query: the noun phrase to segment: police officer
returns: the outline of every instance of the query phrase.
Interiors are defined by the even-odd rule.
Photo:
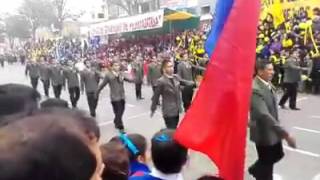
[[[116,61],[115,61],[111,63],[111,71],[106,74],[103,80],[103,81],[98,88],[96,96],[98,97],[102,89],[108,84],[109,84],[110,92],[110,96],[111,102],[115,116],[114,120],[115,128],[122,132],[124,131],[124,127],[122,117],[125,110],[125,98],[124,81],[134,82],[132,81],[135,81],[130,79],[121,71],[120,72],[121,66],[120,62]]]
[[[50,80],[50,67],[47,61],[46,61],[44,56],[41,56],[40,59],[40,67],[39,65],[40,73],[40,78],[43,84],[43,86],[44,92],[46,97],[49,97]]]
[[[132,69],[134,74],[135,80],[135,84],[136,98],[137,100],[141,100],[145,98],[142,97],[142,87],[144,75],[143,66],[143,60],[141,56],[138,56],[135,61],[134,61],[132,65]]]
[[[87,60],[87,61],[84,62],[86,67],[85,68],[80,74],[81,76],[81,93],[83,94],[85,89],[87,97],[88,104],[90,112],[90,114],[92,117],[96,117],[96,111],[98,100],[96,93],[98,89],[98,79],[100,79],[100,74],[96,69],[91,66],[91,62]]]
[[[55,60],[53,60],[53,64],[50,69],[50,79],[51,79],[54,92],[55,98],[60,99],[62,89],[64,86],[63,71],[62,67],[59,62],[58,62]]]
[[[66,80],[67,81],[70,98],[71,103],[73,108],[76,108],[77,106],[78,101],[80,97],[80,89],[78,71],[75,66],[72,60],[68,60],[68,67],[64,68],[63,72],[64,78],[64,85]]]
[[[27,76],[29,75],[31,82],[32,87],[36,90],[38,85],[39,73],[40,75],[39,69],[39,65],[34,61],[29,61],[27,65],[26,64],[25,75]]]

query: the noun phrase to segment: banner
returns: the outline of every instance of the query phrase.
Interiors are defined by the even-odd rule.
[[[121,33],[138,31],[145,30],[160,28],[163,26],[164,12],[163,10],[153,12],[124,18],[109,21],[92,25],[89,30],[90,36],[102,36]]]

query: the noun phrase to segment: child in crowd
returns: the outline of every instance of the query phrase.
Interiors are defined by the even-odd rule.
[[[150,173],[150,168],[146,165],[147,161],[146,151],[147,147],[147,142],[145,137],[139,134],[132,134],[124,135],[126,134],[121,134],[120,136],[112,138],[110,142],[120,142],[125,145],[126,148],[128,152],[130,163],[130,176],[136,176],[141,175],[145,173]]]
[[[110,142],[106,144],[105,144],[100,147],[102,155],[103,162],[105,165],[105,167],[102,174],[102,179],[105,180],[127,180],[129,176],[129,160],[126,149],[121,143],[117,142]]]
[[[154,166],[151,173],[147,173],[134,175],[128,179],[133,180],[183,180],[181,172],[183,167],[186,163],[188,158],[188,150],[184,147],[177,143],[173,138],[174,134],[174,130],[162,130],[154,135],[152,139],[151,153]]]

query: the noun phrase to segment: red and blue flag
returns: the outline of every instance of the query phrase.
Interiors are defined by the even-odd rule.
[[[225,180],[243,180],[244,176],[245,149],[246,143],[246,133],[251,92],[252,79],[254,70],[257,28],[260,11],[260,0],[218,0],[216,8],[216,14],[211,31],[206,44],[207,53],[211,53],[209,62],[204,77],[194,100],[176,132],[175,137],[180,143],[189,148],[203,153],[209,156],[219,169],[219,175]]]

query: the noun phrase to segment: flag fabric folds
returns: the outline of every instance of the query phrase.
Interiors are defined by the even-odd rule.
[[[225,0],[223,1],[219,0],[216,5],[215,13],[215,17],[213,18],[212,23],[211,31],[207,39],[205,46],[206,53],[211,57],[213,51],[216,46],[218,39],[228,17],[233,4],[233,1],[235,0]]]
[[[185,116],[176,132],[175,137],[178,142],[189,148],[206,154],[212,159],[219,169],[219,175],[226,180],[243,180],[246,138],[246,130],[248,119],[248,113],[250,101],[252,80],[255,60],[256,37],[260,8],[260,0],[234,0],[229,2],[230,11],[225,20],[223,28],[222,28],[208,66],[203,80],[193,103]],[[218,4],[221,3],[227,0],[219,0]],[[215,33],[214,29],[211,33]],[[217,19],[217,22],[221,20]]]

